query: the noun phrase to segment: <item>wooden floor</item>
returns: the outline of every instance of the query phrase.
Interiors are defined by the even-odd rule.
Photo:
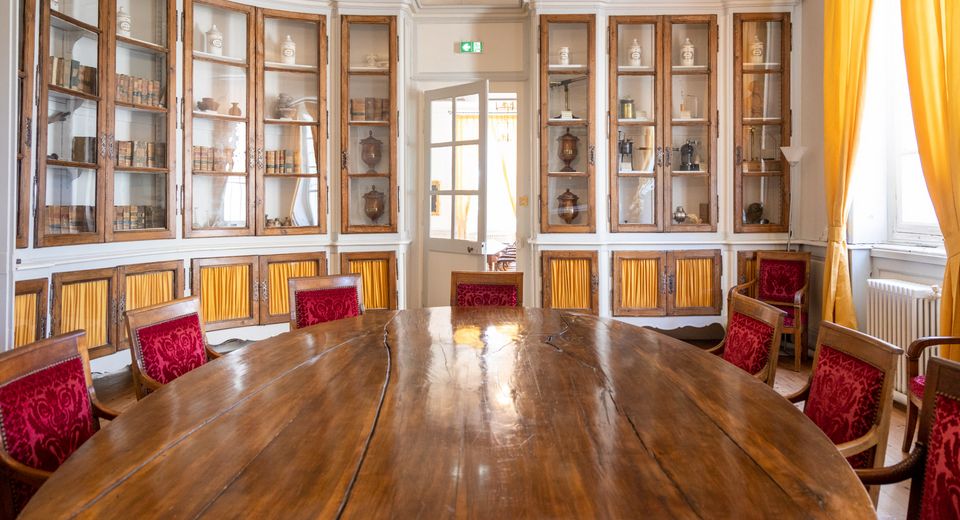
[[[123,371],[106,374],[95,375],[94,384],[98,398],[106,404],[121,412],[136,403],[129,366]],[[909,494],[909,481],[898,484],[882,487],[878,507],[878,519],[905,519]],[[776,377],[775,390],[782,394],[787,394],[797,391],[805,384],[810,372],[810,361],[806,361],[800,373],[792,371],[793,362],[792,357],[781,357]],[[901,405],[894,405],[886,458],[886,465],[893,465],[904,458],[901,448],[907,414]]]

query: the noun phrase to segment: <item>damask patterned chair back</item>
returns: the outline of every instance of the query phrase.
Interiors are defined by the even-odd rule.
[[[362,278],[360,274],[347,274],[326,276],[297,278],[289,278],[289,291],[291,319],[290,324],[292,330],[331,321],[359,316],[364,312],[363,301]]]
[[[512,307],[521,307],[523,303],[523,272],[476,272],[454,271],[451,275],[451,287],[450,306],[457,307],[489,306]]]
[[[827,322],[821,322],[813,369],[805,390],[804,413],[835,443],[854,468],[869,468],[883,466],[892,404],[892,393],[897,363],[902,353],[901,349],[886,342],[851,329]],[[870,491],[876,503],[878,488]]]
[[[731,291],[728,306],[728,325],[724,340],[711,351],[721,355],[725,360],[760,379],[772,387],[774,383],[783,325],[784,312],[776,308],[756,300]]]
[[[138,399],[213,359],[220,356],[207,347],[199,297],[193,296],[157,305],[124,312],[131,344],[131,355],[135,389]]]
[[[14,518],[43,482],[76,450],[100,428],[94,404],[95,398],[84,332],[78,331],[36,342],[0,354],[0,432],[2,436],[2,454],[0,464],[4,469],[0,489],[5,517]]]

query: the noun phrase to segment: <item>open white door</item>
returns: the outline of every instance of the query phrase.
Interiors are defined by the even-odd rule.
[[[457,270],[483,271],[485,265],[487,168],[487,154],[488,82],[487,80],[425,92],[426,117],[425,192],[428,196],[421,206],[426,213],[424,279],[425,302],[427,306],[449,305],[450,272]]]

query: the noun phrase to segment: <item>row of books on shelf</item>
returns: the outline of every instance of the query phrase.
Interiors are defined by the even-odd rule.
[[[265,153],[265,173],[270,174],[281,174],[300,173],[302,169],[300,154],[292,150],[267,150]]]
[[[219,148],[203,146],[193,146],[192,169],[195,171],[205,171],[230,172],[234,171],[234,160],[235,148]]]
[[[165,93],[159,80],[153,80],[122,74],[118,74],[116,78],[116,99],[121,102],[154,107],[164,107],[166,103],[165,97]]]
[[[74,136],[72,142],[71,158],[73,162],[90,163],[97,163],[97,138],[86,136]]]
[[[167,155],[166,143],[157,143],[145,141],[116,141],[117,148],[116,152],[117,156],[116,165],[119,167],[138,167],[161,168],[166,167],[166,153]]]
[[[71,234],[78,233],[95,232],[95,206],[66,205],[48,205],[45,209],[45,225],[48,234]]]
[[[365,98],[354,98],[350,100],[350,121],[389,121],[390,103],[389,98],[381,98],[367,97]]]
[[[77,60],[68,59],[54,56],[49,56],[50,76],[50,83],[57,86],[79,91],[93,95],[97,95],[97,68],[83,65]]]
[[[127,206],[115,206],[114,213],[113,229],[118,231],[162,228],[166,228],[166,212],[164,206],[138,205],[131,205]]]

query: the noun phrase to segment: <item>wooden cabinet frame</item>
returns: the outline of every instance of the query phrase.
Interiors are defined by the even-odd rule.
[[[540,264],[542,285],[541,300],[542,308],[553,308],[551,305],[553,293],[552,271],[549,264],[554,260],[565,259],[587,259],[590,264],[590,289],[591,295],[589,308],[579,309],[563,309],[576,312],[581,312],[598,315],[599,311],[599,301],[598,292],[599,288],[598,255],[597,251],[542,251]]]
[[[672,316],[719,315],[722,310],[723,301],[722,278],[722,252],[718,250],[680,250],[667,252],[666,272],[667,276],[667,313]],[[677,270],[677,264],[679,260],[702,258],[711,259],[713,264],[712,280],[713,278],[712,305],[701,307],[678,307],[676,302]]]
[[[612,306],[613,316],[636,317],[665,316],[667,312],[667,277],[666,273],[667,259],[667,253],[662,251],[613,251],[612,256]],[[622,264],[624,260],[639,260],[642,259],[656,259],[658,263],[657,288],[658,305],[654,308],[638,308],[625,306],[622,301],[622,293],[623,281],[621,277]]]
[[[595,156],[595,104],[596,100],[595,85],[595,47],[596,17],[592,14],[543,14],[539,20],[539,49],[540,141],[539,145],[540,179],[539,215],[541,233],[596,233]],[[550,59],[549,26],[554,23],[582,23],[587,25],[587,62],[586,70],[574,70],[569,73],[584,73],[587,77],[587,97],[586,116],[583,123],[550,120],[549,106],[550,92],[549,71]],[[585,173],[569,173],[549,172],[550,127],[582,127],[586,128],[586,141],[580,153],[584,154]],[[550,177],[572,177],[586,177],[588,194],[578,201],[581,207],[585,205],[586,209],[580,210],[584,217],[585,224],[551,224],[549,218],[551,209],[558,201],[550,200],[549,183]]]
[[[184,297],[185,277],[183,261],[178,260],[127,265],[117,267],[117,282],[118,330],[117,334],[118,340],[118,350],[129,348],[129,339],[126,334],[126,329],[124,315],[127,297],[126,288],[126,276],[158,272],[173,272],[173,300]]]
[[[260,281],[259,285],[260,325],[275,323],[289,323],[291,315],[289,311],[282,314],[270,314],[269,296],[271,289],[269,275],[269,265],[273,263],[299,262],[306,261],[315,261],[318,267],[317,276],[326,276],[328,272],[327,256],[325,252],[318,252],[314,253],[299,253],[259,256]]]
[[[397,21],[396,16],[372,16],[342,15],[341,20],[341,38],[340,45],[341,63],[340,86],[340,155],[340,228],[342,233],[396,233],[398,227],[399,207],[397,147],[401,145],[398,138],[397,65],[399,61],[398,46]],[[349,81],[351,75],[387,75],[390,103],[388,123],[389,129],[389,174],[350,173],[348,155],[350,140],[350,96]],[[350,72],[350,24],[388,25],[389,51],[388,68],[385,74],[378,71]],[[389,201],[389,210],[384,216],[389,218],[388,224],[350,225],[349,218],[351,204],[362,204],[360,200],[351,200],[350,178],[384,177],[388,177],[388,192],[386,196]]]
[[[340,274],[346,274],[350,273],[349,266],[351,261],[360,260],[386,260],[388,263],[388,281],[389,309],[398,309],[397,268],[397,260],[396,253],[392,251],[385,251],[383,252],[349,252],[340,253]]]
[[[206,267],[212,267],[242,265],[248,265],[249,280],[248,280],[250,300],[248,304],[249,313],[246,317],[235,319],[213,322],[204,317],[206,330],[211,331],[260,324],[260,310],[259,295],[260,281],[259,256],[233,256],[232,257],[196,258],[191,261],[191,286],[192,294],[201,297],[201,308],[203,303],[201,270]]]
[[[19,92],[19,115],[17,184],[16,247],[25,249],[28,245],[32,178],[33,130],[34,109],[36,105],[35,93],[37,73],[35,48],[37,23],[36,12],[36,0],[21,0],[22,13],[22,31],[20,43],[19,72],[20,87]]]
[[[15,282],[15,296],[30,294],[37,294],[37,302],[36,306],[37,312],[35,319],[36,326],[35,335],[35,341],[46,338],[46,331],[48,307],[48,300],[49,282],[45,277],[40,279],[23,280]]]
[[[56,336],[70,331],[62,329],[63,317],[61,311],[63,286],[69,284],[105,280],[108,282],[107,304],[106,344],[90,347],[90,354],[91,358],[106,356],[117,351],[117,334],[120,318],[118,311],[118,293],[117,272],[116,268],[97,269],[56,273],[52,274],[52,307],[51,314],[52,318],[51,335]]]
[[[782,192],[780,224],[748,224],[742,221],[745,209],[743,197],[744,178],[755,174],[743,172],[743,142],[744,122],[747,117],[744,113],[743,100],[743,88],[744,61],[742,40],[743,34],[743,23],[748,22],[781,22],[780,63],[778,67],[767,67],[747,72],[751,74],[775,73],[781,75],[780,108],[780,119],[762,119],[751,124],[779,125],[781,129],[780,138],[780,146],[789,146],[792,135],[792,119],[790,85],[791,79],[791,66],[790,62],[792,43],[790,13],[734,13],[733,36],[734,63],[733,86],[734,112],[734,154],[734,201],[733,210],[734,232],[739,233],[771,232],[787,232],[789,228],[791,194],[790,171],[790,164],[778,150]]]

